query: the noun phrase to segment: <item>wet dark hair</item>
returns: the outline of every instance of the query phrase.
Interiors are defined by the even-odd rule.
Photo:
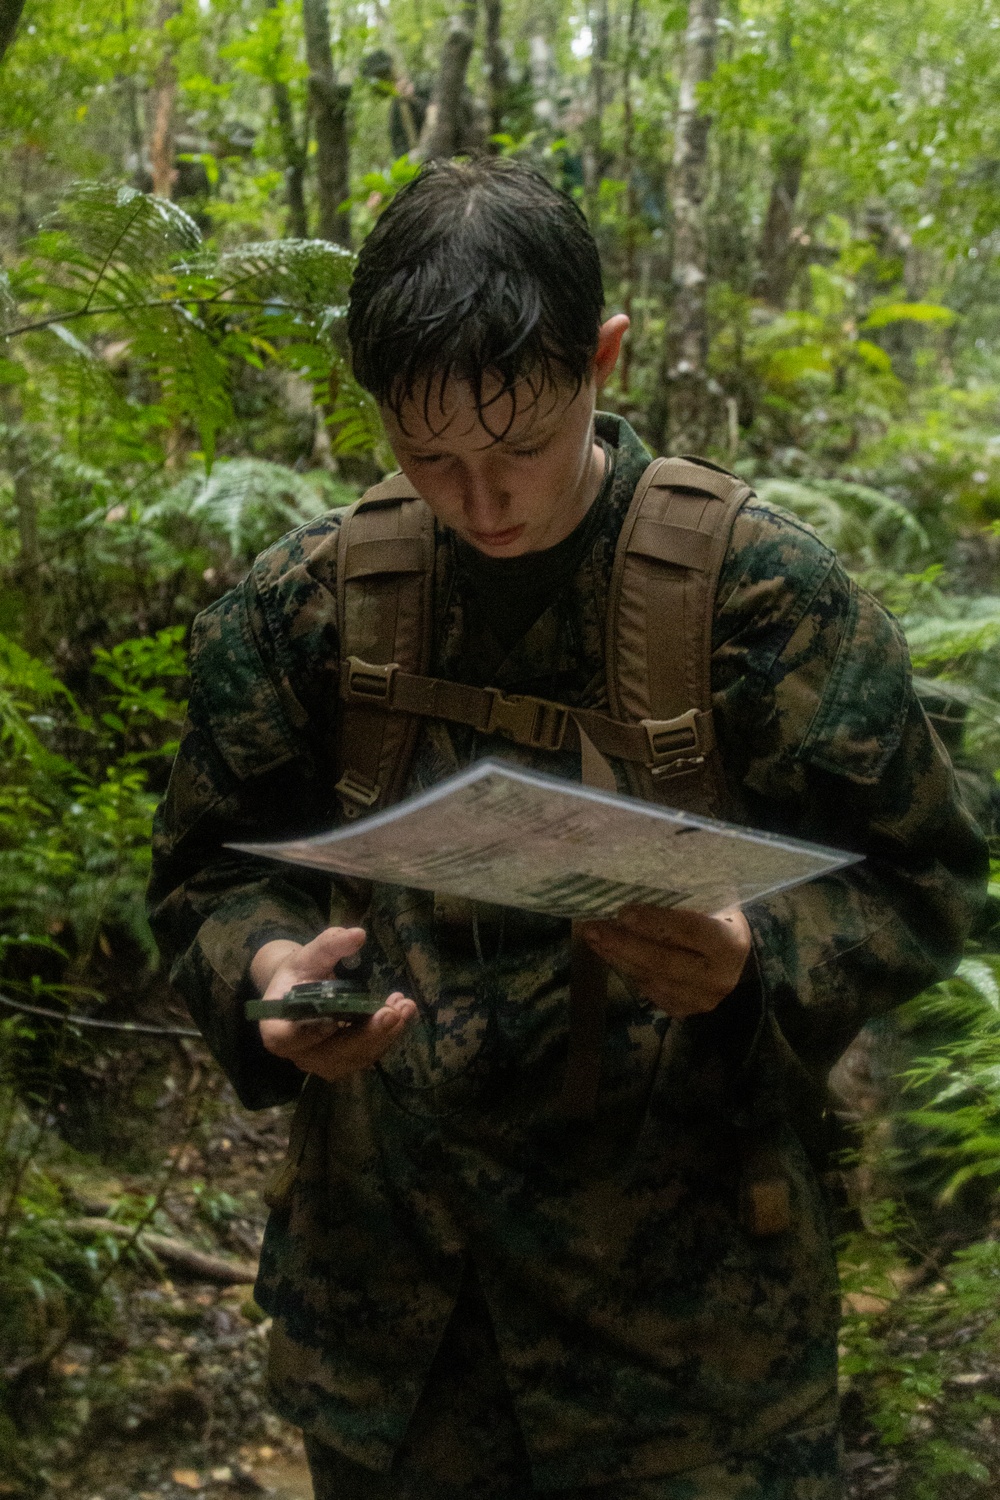
[[[433,389],[439,401],[449,380],[456,377],[471,387],[481,420],[496,437],[503,436],[513,417],[513,402],[500,404],[507,421],[499,433],[488,421],[488,411],[525,379],[536,399],[548,385],[565,381],[581,389],[596,350],[604,298],[599,254],[586,220],[574,203],[533,169],[506,159],[484,158],[463,162],[430,162],[389,204],[362,247],[353,280],[347,322],[355,375],[361,385],[402,420],[402,406],[420,395],[428,422]],[[501,388],[485,397],[486,377],[499,377]]]

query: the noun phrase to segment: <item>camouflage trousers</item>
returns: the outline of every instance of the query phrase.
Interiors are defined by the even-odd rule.
[[[551,1500],[844,1500],[838,1423],[824,1410],[817,1424],[778,1436],[764,1449],[677,1474],[634,1481],[615,1481],[593,1487],[540,1491],[532,1485],[528,1456],[504,1377],[488,1312],[473,1277],[467,1279],[407,1433],[389,1474],[374,1473],[307,1435],[305,1440],[316,1500],[533,1500],[544,1493]]]

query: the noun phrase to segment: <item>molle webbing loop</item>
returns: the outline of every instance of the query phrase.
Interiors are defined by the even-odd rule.
[[[615,717],[626,721],[669,720],[684,711],[711,716],[712,629],[718,581],[736,516],[753,491],[744,482],[698,459],[670,458],[653,461],[638,484],[620,534],[611,576],[606,637],[606,674],[609,703]],[[633,794],[693,811],[718,814],[727,802],[719,755],[710,752],[690,766],[691,776],[662,784],[651,770],[634,761],[626,767]]]
[[[435,548],[433,515],[405,479],[398,475],[374,487],[349,509],[340,528],[337,568],[338,636],[368,661],[398,663],[413,673],[426,672],[431,652]],[[390,802],[402,794],[416,738],[418,720],[410,715],[386,713],[384,703],[361,697],[338,717],[340,781],[336,787],[348,817]]]

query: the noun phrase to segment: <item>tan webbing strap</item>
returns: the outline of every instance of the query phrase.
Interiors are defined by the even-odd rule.
[[[599,1091],[608,998],[608,967],[583,940],[579,922],[573,921],[571,930],[568,1042],[565,1069],[558,1107],[559,1114],[565,1119],[583,1121],[594,1116]],[[577,722],[581,756],[582,779],[584,784],[612,792],[618,791],[613,768],[598,750],[582,725]]]
[[[632,761],[654,773],[697,755],[708,755],[715,745],[710,714],[693,711],[669,720],[646,720],[638,724],[625,722],[593,710],[571,708],[556,702],[527,695],[508,695],[495,688],[483,688],[408,672],[396,663],[381,665],[352,656],[341,663],[341,704],[445,720],[470,726],[483,734],[498,733],[518,744],[549,751],[578,748],[584,751],[584,736],[597,757]],[[598,778],[585,774],[587,783],[613,789],[610,767]]]
[[[607,635],[607,686],[614,719],[596,715],[602,725],[585,725],[577,713],[584,772],[601,750],[625,760],[632,788],[638,795],[704,811],[719,810],[725,793],[711,718],[711,631],[717,582],[735,517],[750,492],[745,484],[704,465],[677,458],[652,463],[638,485],[619,541],[611,581]],[[607,967],[588,949],[574,923],[571,954],[569,1045],[559,1111],[569,1119],[586,1119],[594,1114],[599,1087],[607,1004]],[[616,735],[624,746],[623,721],[637,720],[648,734],[650,755],[623,754],[610,746]],[[656,735],[649,727],[661,725],[659,755]]]
[[[351,507],[341,524],[338,547],[337,578],[338,628],[340,642],[377,667],[396,663],[414,673],[426,672],[431,652],[434,567],[434,521],[430,511],[402,475],[377,485]],[[361,697],[352,699],[350,711],[339,715],[341,778],[336,788],[345,814],[350,817],[384,806],[401,793],[411,756],[418,723],[409,713],[386,711],[386,705]]]
[[[603,1048],[606,1025],[608,973],[606,965],[583,940],[575,921],[572,925],[570,967],[568,1044],[565,1069],[558,1107],[559,1114],[565,1119],[586,1120],[594,1115],[599,1090]]]
[[[711,718],[711,637],[718,580],[735,518],[752,491],[745,483],[700,461],[672,457],[653,462],[638,485],[620,535],[612,573],[607,634],[607,687],[612,714],[618,719],[676,721],[689,712],[698,723]],[[689,755],[675,755],[664,766],[627,765],[634,794],[689,810],[720,813],[725,805],[725,786],[713,735],[706,733]]]
[[[613,769],[609,762],[597,748],[581,723],[576,718],[576,724],[580,747],[582,780],[585,785],[611,793],[616,793],[618,789]]]

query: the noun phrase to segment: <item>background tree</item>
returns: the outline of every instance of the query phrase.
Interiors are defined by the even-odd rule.
[[[474,43],[478,8],[476,0],[465,0],[451,18],[441,52],[441,60],[419,147],[420,155],[426,158],[450,157],[469,147],[474,137],[466,93],[466,77]]]
[[[662,447],[671,452],[698,452],[707,441],[710,419],[707,362],[709,339],[707,308],[708,274],[706,227],[710,118],[706,110],[703,90],[714,73],[719,0],[690,0],[681,59],[671,178],[674,227],[671,273],[672,299],[668,315],[665,365],[666,421],[657,412],[655,431]]]
[[[0,0],[0,64],[14,38],[24,5],[24,0]]]
[[[333,65],[327,0],[303,0],[304,35],[309,72],[309,89],[316,144],[316,178],[318,209],[318,232],[321,237],[346,246],[350,244],[350,220],[346,204],[350,194],[348,112],[351,90],[349,84],[339,82]]]
[[[261,18],[261,31],[271,29],[271,40],[265,51],[267,76],[270,83],[275,114],[277,118],[285,164],[285,175],[288,212],[288,230],[292,236],[305,239],[309,233],[305,197],[305,176],[307,164],[307,144],[296,123],[286,71],[286,57],[281,30],[281,16],[278,8],[279,0],[267,0],[267,15]]]
[[[508,93],[511,85],[509,62],[503,39],[503,0],[484,0],[484,56],[487,85],[490,136],[502,133]]]

